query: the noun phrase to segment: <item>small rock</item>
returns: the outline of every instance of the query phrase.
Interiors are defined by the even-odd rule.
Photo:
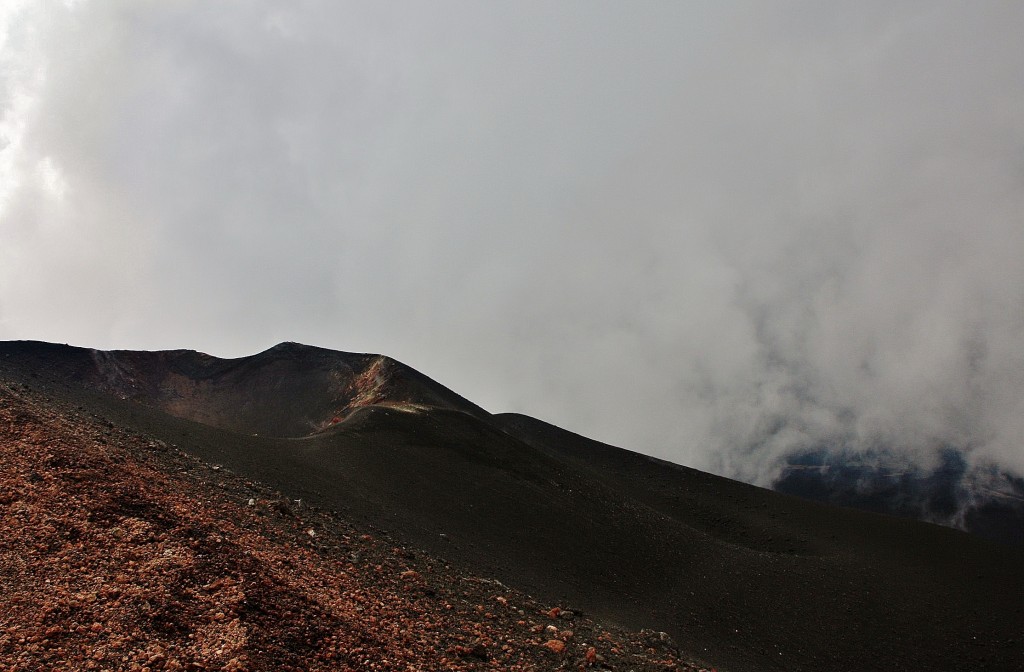
[[[555,639],[551,639],[546,642],[543,646],[551,651],[556,654],[562,654],[565,650],[566,647],[565,643],[560,640]]]

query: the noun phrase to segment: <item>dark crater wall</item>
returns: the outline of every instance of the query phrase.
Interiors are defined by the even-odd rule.
[[[0,355],[13,356],[24,366],[33,365],[61,375],[74,382],[190,420],[244,434],[294,438],[318,433],[340,422],[358,408],[380,404],[415,412],[421,406],[457,410],[481,417],[489,415],[484,410],[408,366],[387,357],[371,354],[345,353],[293,343],[282,343],[256,355],[227,360],[191,350],[150,351],[102,351],[32,342],[11,342],[0,345]]]

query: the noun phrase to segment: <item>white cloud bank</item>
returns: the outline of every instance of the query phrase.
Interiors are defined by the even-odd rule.
[[[770,482],[783,455],[802,448],[887,449],[924,463],[943,445],[963,450],[972,464],[995,463],[1024,474],[1024,48],[1024,4],[1007,2],[459,3],[5,2],[0,20],[0,339],[33,338],[106,348],[195,348],[226,357],[250,354],[283,339],[394,355],[494,411],[520,410],[602,440],[751,481]]]

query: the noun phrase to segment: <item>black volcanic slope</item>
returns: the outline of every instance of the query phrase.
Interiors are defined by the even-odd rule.
[[[385,357],[340,353],[287,343],[251,357],[225,361],[193,352],[104,352],[29,342],[0,343],[0,373],[141,434],[172,443],[203,458],[380,529],[477,573],[486,574],[536,595],[632,627],[667,631],[682,649],[725,670],[1024,670],[1024,552],[941,527],[814,503],[746,485],[601,444],[522,415],[492,415],[412,369]]]

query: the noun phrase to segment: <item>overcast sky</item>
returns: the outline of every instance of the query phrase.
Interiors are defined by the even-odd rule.
[[[4,1],[0,10],[0,339],[38,339],[101,348],[192,348],[220,356],[246,356],[284,340],[393,355],[493,411],[521,411],[599,439],[716,472],[766,483],[786,452],[820,446],[893,450],[923,463],[942,445],[962,449],[973,464],[996,463],[1024,474],[1024,5],[1015,1],[487,2]]]

